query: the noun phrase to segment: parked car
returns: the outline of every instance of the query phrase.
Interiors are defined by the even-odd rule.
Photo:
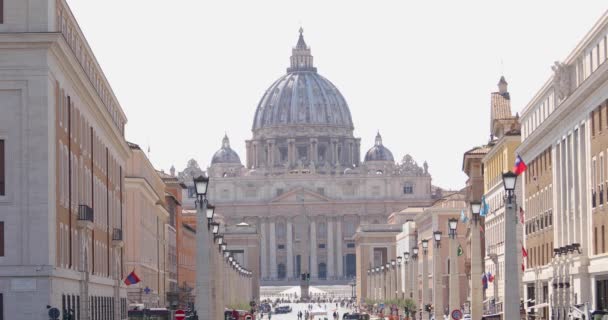
[[[292,308],[289,306],[278,306],[280,307],[276,307],[274,312],[277,314],[283,314],[290,313],[292,312]]]

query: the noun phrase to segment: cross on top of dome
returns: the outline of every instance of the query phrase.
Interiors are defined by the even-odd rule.
[[[316,68],[314,68],[313,63],[313,57],[310,49],[306,44],[303,35],[303,29],[304,28],[300,27],[299,32],[299,36],[298,41],[296,45],[292,50],[292,55],[290,59],[291,64],[287,71],[288,73],[292,72],[305,71],[311,71],[316,72]]]

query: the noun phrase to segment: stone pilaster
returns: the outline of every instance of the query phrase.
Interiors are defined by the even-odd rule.
[[[287,258],[287,279],[294,277],[294,268],[293,264],[294,260],[293,253],[293,226],[292,221],[288,218],[286,225],[286,232],[287,232],[286,236],[287,242],[286,246]]]
[[[331,280],[334,276],[334,263],[335,257],[334,253],[333,224],[333,218],[327,218],[327,278]]]
[[[272,219],[269,223],[269,239],[270,267],[270,275],[273,280],[278,278],[277,271],[276,252],[277,248],[276,241],[276,227],[275,223]]]
[[[342,225],[343,221],[342,216],[336,217],[336,258],[337,262],[336,266],[336,272],[335,274],[337,278],[341,278],[344,276],[343,259],[343,246]]]
[[[266,220],[265,218],[261,218],[260,223],[260,230],[261,240],[260,244],[261,258],[261,269],[260,271],[262,279],[268,278],[269,274],[268,275],[267,260],[267,251],[268,253],[267,246],[267,238],[268,238],[266,234]]]
[[[317,242],[316,227],[316,223],[313,217],[310,222],[310,238],[311,236],[310,243],[310,271],[312,279],[318,279],[317,251]]]

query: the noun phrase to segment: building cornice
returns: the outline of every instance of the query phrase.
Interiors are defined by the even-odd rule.
[[[594,72],[561,104],[532,132],[529,135],[516,150],[517,153],[524,154],[529,158],[534,158],[561,137],[564,133],[564,128],[572,129],[572,124],[577,125],[583,122],[589,117],[589,113],[604,101],[608,95],[608,67],[608,63],[604,63]],[[602,95],[593,93],[597,92],[606,92]]]

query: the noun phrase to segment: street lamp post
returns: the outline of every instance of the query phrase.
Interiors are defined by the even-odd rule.
[[[419,287],[418,272],[418,254],[419,250],[417,246],[412,247],[412,258],[413,262],[411,268],[412,266],[412,270],[411,287],[412,299],[414,299],[414,296],[416,301],[420,301],[419,290],[418,285]]]
[[[404,259],[404,283],[405,287],[404,288],[404,292],[405,298],[410,298],[412,297],[411,290],[412,287],[410,283],[410,269],[409,258],[410,254],[409,251],[405,251],[403,255]]]
[[[435,319],[442,319],[444,311],[443,291],[443,265],[440,252],[442,232],[440,231],[435,231],[433,234],[435,242],[435,247],[433,250],[433,279],[434,283],[433,288],[433,302],[435,309]]]
[[[480,231],[478,226],[480,218],[481,203],[476,201],[470,201],[471,217],[473,222],[470,226],[471,230],[471,275],[479,275],[483,273],[482,264],[482,259]],[[481,319],[483,315],[483,290],[481,281],[475,276],[471,276],[470,284],[471,292],[471,315],[472,319]]]
[[[460,295],[459,276],[457,250],[457,240],[456,242],[458,219],[454,218],[450,218],[448,221],[449,235],[450,239],[449,248],[450,263],[449,284],[450,289],[449,296],[449,311],[460,310]]]
[[[403,285],[401,277],[402,277],[402,258],[403,257],[399,256],[397,258],[397,278],[396,276],[397,282],[397,297],[398,299],[403,298],[404,293],[403,292]]]
[[[396,290],[397,286],[396,275],[396,260],[391,260],[391,266],[390,270],[391,276],[391,283],[390,287],[391,293],[391,299],[395,299],[396,297]]]
[[[517,175],[509,171],[503,174],[503,183],[505,191],[505,217],[504,221],[505,249],[505,256],[504,277],[505,281],[504,288],[504,302],[503,307],[504,315],[504,319],[520,319],[520,293],[519,289],[520,283],[518,267],[517,229],[516,199],[515,190]]]
[[[422,303],[423,309],[429,302],[429,293],[428,270],[428,239],[422,239],[421,242],[423,253],[422,277]],[[427,312],[423,315],[423,319],[429,319],[430,313],[431,312]]]
[[[196,290],[195,309],[197,314],[201,320],[209,319],[210,320],[214,317],[212,307],[211,282],[211,274],[210,249],[211,247],[209,229],[213,216],[213,207],[209,209],[206,197],[209,182],[209,178],[204,176],[193,178],[197,197],[196,203],[197,211],[197,230],[196,235],[197,247],[196,282]]]

